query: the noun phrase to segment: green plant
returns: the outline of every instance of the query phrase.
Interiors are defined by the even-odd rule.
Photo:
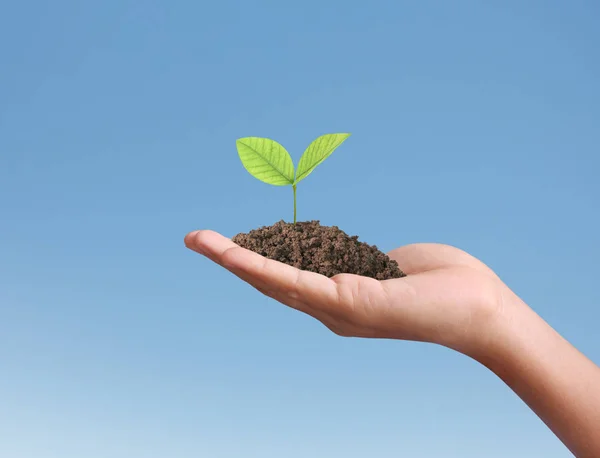
[[[341,133],[323,135],[315,139],[304,152],[299,161],[296,170],[290,155],[283,146],[271,139],[258,137],[246,137],[238,139],[236,143],[239,156],[246,170],[254,177],[268,184],[279,186],[292,186],[294,201],[294,225],[296,221],[296,189],[299,182],[304,179],[338,147],[348,138],[351,134]]]

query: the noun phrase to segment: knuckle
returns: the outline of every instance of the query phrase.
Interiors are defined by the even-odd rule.
[[[222,252],[221,259],[222,263],[226,266],[231,264],[233,260],[235,257],[236,252],[239,248],[236,246],[227,248],[223,253]]]
[[[353,332],[350,332],[349,328],[345,326],[340,326],[339,324],[335,323],[324,323],[327,328],[332,332],[337,335],[341,337],[349,337],[353,336]]]
[[[264,295],[272,298],[273,296],[273,292],[261,286],[255,285],[253,285],[254,289],[255,289],[259,292]]]
[[[200,230],[194,234],[193,241],[196,245],[201,245],[199,246],[206,244],[208,241],[208,232],[205,230]]]

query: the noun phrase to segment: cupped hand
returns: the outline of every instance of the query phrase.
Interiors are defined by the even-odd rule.
[[[510,291],[491,269],[466,252],[450,246],[438,244],[412,244],[391,251],[388,255],[397,262],[407,277],[382,281],[351,274],[340,274],[330,278],[313,272],[303,271],[283,263],[272,260],[238,246],[228,238],[209,230],[190,232],[185,238],[186,246],[227,269],[262,293],[288,306],[314,317],[336,334],[348,337],[388,338],[436,343],[468,354],[487,344],[493,333],[493,323],[502,312]]]

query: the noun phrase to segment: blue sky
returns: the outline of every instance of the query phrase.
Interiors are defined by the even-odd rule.
[[[296,161],[311,140],[324,132],[352,132],[352,137],[298,187],[298,217],[337,226],[386,251],[407,243],[431,241],[457,245],[485,261],[548,322],[596,362],[600,361],[599,217],[600,73],[600,8],[595,1],[388,1],[220,2],[111,0],[100,2],[22,0],[2,4],[0,14],[0,455],[13,458],[286,457],[530,457],[565,458],[571,455],[526,406],[490,372],[463,356],[430,344],[343,339],[329,333],[322,325],[263,296],[183,246],[183,236],[193,229],[212,228],[228,236],[292,217],[292,190],[259,183],[244,170],[235,151],[236,137],[265,135],[283,143]]]

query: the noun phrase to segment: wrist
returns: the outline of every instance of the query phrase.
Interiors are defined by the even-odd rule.
[[[479,337],[477,345],[471,346],[465,354],[488,368],[498,375],[503,378],[513,365],[519,365],[518,360],[528,352],[528,346],[532,337],[539,335],[541,330],[552,330],[546,322],[538,315],[521,299],[507,287],[502,296],[501,304],[497,309],[495,313],[491,314]]]
[[[492,322],[486,342],[477,349],[472,349],[468,355],[489,369],[509,386],[538,416],[577,457],[600,457],[600,438],[597,434],[597,426],[600,422],[600,395],[596,388],[600,380],[600,369],[567,341],[540,316],[519,298],[511,292],[508,300]]]

